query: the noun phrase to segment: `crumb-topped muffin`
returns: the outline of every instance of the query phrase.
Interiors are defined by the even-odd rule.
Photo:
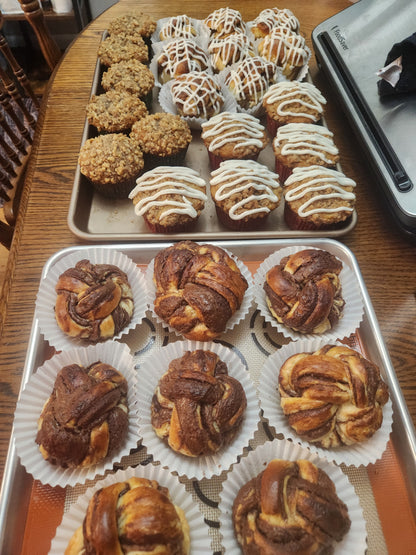
[[[154,76],[149,67],[137,60],[125,60],[111,65],[103,74],[101,83],[104,90],[108,91],[109,89],[124,90],[136,95],[143,99],[151,92],[155,82]]]
[[[281,198],[281,187],[277,175],[266,167],[252,160],[228,160],[220,164],[219,168],[211,173],[211,195],[214,201],[219,220],[227,227],[234,230],[248,230],[257,229],[264,224],[270,213],[279,205]]]
[[[192,139],[192,135],[188,124],[178,115],[160,112],[151,114],[133,124],[130,136],[143,150],[147,169],[161,165],[182,165],[189,145]]]
[[[172,100],[176,108],[179,115],[185,118],[200,118],[206,120],[220,112],[224,104],[224,96],[219,83],[215,77],[206,72],[191,72],[182,75],[173,80],[171,87]]]
[[[116,18],[111,21],[108,27],[108,31],[110,35],[120,35],[134,41],[138,37],[142,38],[147,42],[149,41],[151,36],[156,29],[156,20],[152,17],[138,10],[132,10],[132,11]]]
[[[345,225],[351,217],[354,209],[356,197],[354,190],[356,185],[354,181],[346,176],[341,172],[334,169],[316,166],[294,168],[291,175],[285,180],[284,187],[285,207],[284,211],[285,221],[291,229],[305,229],[309,230],[324,229],[330,229],[340,225]]]
[[[268,8],[261,11],[250,26],[250,29],[256,39],[260,39],[263,38],[271,32],[274,27],[286,27],[295,32],[299,32],[299,21],[295,16],[292,11],[286,8],[282,9],[275,7],[273,8]]]
[[[209,65],[209,60],[206,52],[197,42],[191,39],[180,38],[170,40],[163,44],[161,51],[157,56],[157,69],[159,82],[162,84],[183,74],[195,71],[204,71],[208,69]]]
[[[335,167],[339,160],[339,152],[333,140],[333,133],[328,129],[321,125],[296,123],[292,123],[286,125],[280,126],[273,141],[273,150],[275,155],[276,165],[276,172],[278,172],[283,183],[295,167],[301,167],[317,165],[328,167]]]
[[[275,82],[276,76],[276,67],[274,63],[269,62],[258,56],[246,58],[232,67],[225,77],[225,83],[235,98],[240,109],[248,110],[254,108],[261,102],[265,93],[271,84]]]
[[[258,43],[258,54],[268,61],[275,63],[281,69],[284,76],[291,80],[296,78],[301,68],[305,66],[309,60],[310,54],[303,36],[297,33],[292,32],[288,27],[276,27]]]
[[[120,35],[110,35],[103,40],[100,45],[98,51],[98,55],[102,64],[106,66],[110,66],[121,61],[135,59],[143,63],[148,63],[149,57],[148,48],[141,37],[136,38],[135,42],[132,41]]]
[[[256,160],[260,151],[264,149],[268,143],[268,138],[265,128],[257,118],[246,113],[223,112],[201,124],[202,130],[201,137],[208,151],[212,170],[217,168],[221,162],[230,159],[251,159]]]
[[[123,133],[107,133],[88,139],[81,147],[78,161],[81,174],[85,176],[97,192],[109,198],[127,198],[128,194],[134,186],[135,180],[140,174],[144,166],[143,154],[139,144]]]
[[[110,365],[97,361],[86,368],[76,363],[63,367],[55,379],[53,390],[46,403],[39,418],[36,440],[43,457],[52,464],[67,468],[87,467],[98,463],[117,452],[123,444],[127,434],[128,423],[127,382],[123,375]]]
[[[241,383],[235,378],[229,375],[227,366],[215,352],[199,350],[188,351],[182,356],[171,361],[167,370],[159,381],[151,403],[151,423],[156,434],[168,444],[171,449],[188,457],[197,457],[216,453],[222,448],[231,443],[241,427],[247,404],[246,396]]]
[[[65,551],[65,555],[78,555],[86,553],[103,553],[115,555],[117,553],[132,553],[130,546],[134,546],[134,553],[163,553],[175,555],[190,555],[190,530],[184,511],[172,501],[168,489],[154,480],[132,476],[122,482],[117,482],[97,490],[89,501],[83,523],[72,536]]]
[[[160,166],[142,175],[136,182],[136,186],[131,192],[129,197],[133,202],[136,214],[143,217],[151,232],[173,233],[188,230],[195,224],[205,205],[206,197],[206,184],[196,171],[190,168],[178,166],[173,167],[167,166]]]
[[[225,37],[212,39],[208,46],[208,51],[212,68],[215,72],[219,72],[232,65],[241,61],[247,57],[251,57],[255,55],[255,51],[253,43],[247,35],[240,33],[236,33]]]
[[[86,108],[87,119],[90,125],[93,125],[99,133],[114,133],[129,132],[134,122],[149,114],[147,108],[144,102],[137,96],[127,91],[110,89],[110,90],[102,94],[92,96]]]
[[[267,120],[267,126],[271,134],[274,136],[278,126],[290,123],[318,123],[322,117],[326,104],[326,100],[317,87],[313,84],[308,82],[292,81],[284,81],[271,85],[263,97],[263,105],[265,109]]]
[[[89,343],[95,343],[106,340],[118,335],[131,321],[134,310],[134,304],[133,293],[126,273],[116,266],[111,264],[92,264],[88,259],[82,259],[73,267],[67,269],[60,275],[55,287],[57,293],[54,310],[56,321],[60,329],[70,337],[81,339]]]

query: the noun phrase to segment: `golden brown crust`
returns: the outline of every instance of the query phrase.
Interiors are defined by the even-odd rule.
[[[152,17],[138,10],[132,10],[132,11],[116,18],[111,21],[108,27],[108,31],[110,35],[121,35],[127,37],[131,40],[135,39],[137,36],[149,38],[156,29],[156,20]]]
[[[137,37],[134,42],[126,39],[126,38],[120,35],[113,35],[105,38],[100,44],[98,51],[98,56],[102,64],[106,66],[110,66],[115,63],[125,60],[135,59],[146,64],[149,60],[148,48],[141,37]]]
[[[130,137],[142,148],[144,152],[159,156],[170,156],[180,152],[187,148],[192,139],[192,135],[189,126],[180,116],[167,113],[155,113],[147,116],[136,122],[132,127]]]
[[[53,464],[65,467],[83,467],[95,464],[116,452],[123,443],[126,436],[128,424],[127,383],[124,377],[113,367],[101,362],[96,362],[85,368],[77,364],[68,365],[59,372],[56,378],[53,391],[43,409],[39,420],[36,441],[44,458]]]
[[[96,492],[89,503],[82,528],[75,533],[66,550],[64,555],[91,555],[97,553],[119,554],[124,553],[145,553],[152,555],[163,553],[171,555],[188,555],[190,547],[189,527],[182,509],[174,505],[170,498],[168,489],[161,486],[154,480],[133,477],[125,481],[102,488]],[[79,550],[81,544],[83,551]]]
[[[268,465],[265,470],[242,487],[238,493],[234,502],[232,515],[235,534],[244,554],[257,555],[287,554],[300,553],[307,555],[332,553],[337,541],[341,541],[351,526],[346,505],[338,498],[333,482],[323,470],[306,460],[291,461],[273,460]]]
[[[88,122],[96,128],[99,133],[117,133],[130,131],[133,124],[138,120],[148,115],[148,111],[144,102],[136,96],[126,91],[118,91],[111,89],[105,93],[97,95],[93,95],[87,106],[86,110]]]
[[[300,353],[289,358],[280,369],[279,382],[279,390],[281,397],[281,406],[291,426],[301,438],[325,448],[330,448],[362,442],[372,437],[382,424],[383,416],[383,407],[388,399],[388,388],[381,378],[379,368],[357,352],[345,346],[326,345],[313,353]]]
[[[240,382],[228,374],[227,365],[212,351],[195,350],[186,352],[183,356],[170,362],[168,370],[160,379],[152,401],[151,414],[152,425],[158,436],[165,440],[174,451],[193,457],[215,453],[231,442],[240,428],[247,404],[245,393]]]
[[[72,268],[67,269],[59,278],[55,288],[57,293],[55,308],[55,316],[60,329],[69,336],[87,340],[94,343],[113,337],[122,331],[130,322],[134,308],[133,294],[126,274],[114,265],[102,264],[93,264],[85,259],[80,261]]]
[[[305,249],[282,259],[279,264],[268,271],[264,285],[267,303],[274,317],[288,327],[302,333],[322,333],[331,328],[336,324],[342,315],[345,302],[342,297],[341,284],[339,278],[339,274],[342,268],[342,262],[328,252],[318,249]]]
[[[152,91],[155,81],[153,74],[145,64],[133,59],[121,61],[113,64],[103,74],[101,84],[105,91],[112,89],[121,90],[125,90],[142,98]]]
[[[248,284],[237,265],[223,249],[210,245],[202,245],[189,241],[182,241],[159,252],[155,259],[154,270],[154,280],[156,287],[156,296],[153,308],[158,316],[188,339],[208,341],[218,337],[225,329],[228,321],[241,305]]]

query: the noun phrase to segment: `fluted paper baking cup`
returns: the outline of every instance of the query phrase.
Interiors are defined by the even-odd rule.
[[[138,391],[138,401],[140,416],[140,427],[139,432],[148,451],[158,461],[163,465],[183,476],[193,479],[209,478],[228,469],[231,465],[243,451],[253,437],[259,423],[259,407],[255,388],[247,370],[240,358],[233,350],[218,343],[212,343],[188,341],[177,341],[164,347],[144,362],[139,371],[140,387]],[[216,353],[222,361],[226,363],[229,375],[235,378],[240,382],[244,389],[247,401],[247,406],[242,424],[232,442],[215,454],[196,457],[190,457],[177,453],[156,435],[151,423],[151,403],[160,378],[168,369],[169,363],[173,360],[181,357],[188,351],[193,351],[198,349]]]
[[[329,477],[334,483],[338,497],[347,505],[349,517],[351,521],[351,527],[341,542],[337,543],[335,550],[336,555],[365,554],[367,547],[367,538],[365,522],[362,509],[354,489],[347,477],[340,468],[324,460],[320,459],[310,451],[288,441],[275,439],[260,446],[241,459],[239,463],[233,466],[232,471],[228,473],[220,498],[219,508],[221,512],[220,523],[220,532],[222,536],[222,542],[226,555],[241,555],[241,550],[234,534],[232,519],[232,508],[235,497],[242,486],[265,469],[266,465],[273,459],[279,459],[292,461],[301,460],[308,460],[326,472]]]
[[[87,259],[93,264],[113,264],[126,273],[133,293],[134,305],[134,311],[130,322],[119,334],[108,341],[119,339],[140,324],[144,317],[147,307],[145,299],[145,292],[146,288],[143,273],[131,259],[120,251],[96,247],[74,252],[58,260],[50,269],[45,278],[41,280],[36,300],[36,314],[42,334],[52,347],[58,350],[69,349],[79,346],[85,346],[89,344],[87,340],[82,340],[71,337],[63,332],[59,327],[55,318],[54,309],[57,295],[55,287],[61,274],[81,260]]]
[[[234,255],[226,249],[221,249],[225,252],[232,258],[237,265],[240,271],[247,281],[248,285],[240,308],[234,313],[228,321],[226,328],[222,334],[223,336],[226,332],[231,330],[247,316],[253,301],[253,279],[252,275],[244,263]],[[170,326],[155,313],[154,308],[154,301],[156,293],[156,288],[153,280],[154,264],[154,259],[152,259],[148,265],[145,273],[146,293],[146,297],[147,303],[156,321],[166,327],[170,332],[174,332],[177,336],[183,336],[180,332]]]
[[[211,541],[208,532],[208,527],[205,523],[202,515],[192,497],[186,490],[183,484],[167,470],[160,466],[150,464],[122,470],[107,476],[90,488],[73,503],[64,515],[61,523],[57,529],[56,534],[52,542],[49,555],[62,555],[75,531],[82,525],[90,499],[98,489],[136,477],[144,478],[157,481],[162,486],[168,488],[171,500],[184,511],[190,530],[190,552],[200,555],[212,554]]]
[[[281,407],[278,385],[278,380],[281,367],[288,358],[299,353],[311,353],[328,343],[319,339],[311,340],[304,339],[285,345],[268,357],[262,368],[259,381],[258,391],[260,403],[264,416],[274,430],[304,447],[315,453],[320,457],[339,464],[343,463],[348,466],[366,466],[371,463],[375,463],[381,457],[387,446],[392,426],[392,404],[391,398],[383,408],[383,420],[381,428],[367,441],[348,446],[328,449],[319,447],[310,442],[301,439],[291,427]]]
[[[131,449],[137,447],[139,418],[137,404],[137,374],[134,368],[134,360],[127,345],[116,342],[112,342],[73,349],[57,354],[47,361],[33,373],[21,394],[16,407],[13,432],[16,450],[22,464],[33,477],[45,484],[64,487],[68,485],[73,486],[104,475],[105,471],[112,468],[114,464],[120,462],[123,457],[129,455]],[[86,367],[97,361],[107,363],[123,374],[128,384],[128,399],[129,412],[127,437],[121,449],[110,458],[92,466],[66,469],[52,464],[44,459],[35,441],[36,437],[38,420],[45,404],[52,392],[57,375],[62,368],[71,364],[78,364]]]
[[[271,313],[266,301],[266,296],[263,287],[267,272],[280,263],[283,258],[305,249],[314,249],[315,247],[288,247],[274,252],[261,263],[254,276],[254,299],[263,317],[269,323],[285,336],[291,338],[292,340],[321,338],[327,342],[331,342],[348,337],[357,330],[362,320],[364,310],[363,301],[360,292],[359,285],[352,269],[343,261],[340,276],[342,291],[342,295],[345,301],[343,315],[334,327],[321,334],[306,334],[294,331],[276,320]]]

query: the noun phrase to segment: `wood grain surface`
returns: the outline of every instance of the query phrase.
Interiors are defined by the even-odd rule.
[[[35,299],[43,266],[49,257],[62,248],[82,243],[70,231],[67,224],[68,209],[85,119],[85,108],[89,99],[99,43],[109,21],[133,7],[141,9],[157,18],[185,13],[196,18],[202,18],[215,9],[227,5],[217,0],[203,3],[194,0],[145,2],[134,0],[122,0],[106,11],[83,30],[71,45],[55,70],[44,98],[32,157],[8,264],[5,288],[0,303],[0,327],[1,333],[0,356],[1,387],[0,392],[0,471],[2,475],[16,406],[33,318]],[[353,231],[341,239],[355,254],[372,301],[385,342],[414,422],[416,418],[415,326],[416,318],[416,248],[414,243],[402,234],[387,212],[367,163],[357,146],[357,142],[325,78],[318,70],[313,56],[310,75],[327,99],[326,119],[341,153],[343,171],[357,182],[357,202],[358,222]],[[292,0],[286,4],[301,21],[301,30],[311,48],[311,33],[319,23],[350,5],[347,0],[324,0],[312,3],[308,0]],[[275,6],[275,2],[240,1],[227,4],[240,10],[245,20],[252,20],[261,9]]]

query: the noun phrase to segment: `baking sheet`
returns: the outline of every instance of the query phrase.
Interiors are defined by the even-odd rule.
[[[357,348],[362,344],[368,357],[378,364],[388,385],[393,404],[394,416],[390,447],[396,452],[399,468],[393,469],[395,474],[402,472],[406,482],[406,500],[416,518],[415,502],[416,448],[415,432],[396,377],[383,341],[373,309],[356,261],[350,250],[338,241],[322,238],[317,240],[309,239],[255,241],[222,241],[213,243],[234,252],[254,272],[260,262],[274,251],[291,246],[308,246],[326,249],[338,257],[353,270],[364,302],[364,317],[352,346]],[[5,471],[0,506],[0,552],[10,555],[21,552],[22,536],[31,538],[36,526],[29,523],[25,535],[23,532],[31,502],[31,492],[42,487],[35,483],[21,465],[11,440]],[[255,307],[243,324],[221,338],[221,343],[234,345],[241,352],[249,367],[250,372],[255,382],[265,357],[282,344],[282,337],[259,317]],[[343,468],[359,495],[367,525],[369,555],[387,553],[382,527],[366,468]],[[222,481],[225,476],[225,472],[218,478],[204,479],[197,481],[185,481],[187,487],[199,504],[210,530],[213,551],[220,552],[221,546],[218,525],[218,500]],[[150,354],[149,345],[154,348],[176,339],[149,318],[145,324],[126,336],[126,341],[139,364]],[[35,314],[22,381],[22,389],[31,375],[53,353],[41,335]],[[120,250],[144,268],[158,251],[172,243],[157,244],[146,242],[139,245],[105,245],[99,248]],[[55,262],[73,251],[84,251],[87,247],[72,247],[56,253],[45,266],[42,277],[46,276]],[[87,486],[81,486],[64,491],[66,509],[84,492]],[[124,462],[130,466],[150,460],[146,450],[140,449]],[[252,447],[271,439],[269,427],[259,422],[259,430]],[[52,488],[44,494],[50,499],[63,493]],[[37,515],[40,520],[48,516],[38,511]]]
[[[352,230],[358,221],[355,209],[351,218],[344,226],[334,230],[303,231],[291,230],[285,223],[283,214],[284,200],[282,199],[279,207],[269,215],[267,223],[260,230],[232,232],[220,223],[217,218],[213,201],[209,195],[204,209],[193,231],[174,234],[158,234],[149,232],[142,217],[135,214],[132,201],[128,199],[117,200],[108,199],[97,193],[80,172],[79,166],[77,166],[68,213],[68,227],[79,238],[90,241],[152,241],[175,240],[191,238],[198,240],[213,240],[233,237],[236,233],[241,239],[259,238],[340,237]],[[208,153],[198,130],[192,130],[193,138],[187,152],[184,164],[199,172],[209,188],[210,171]],[[266,165],[269,169],[274,170],[274,155],[270,139],[268,146],[259,155],[258,162]],[[91,95],[102,93],[101,80],[103,68],[99,60],[97,60]],[[81,145],[89,138],[97,135],[96,129],[86,121]],[[152,113],[162,111],[158,102],[159,88],[155,87],[153,91],[153,100]],[[336,169],[342,170],[339,164]]]

